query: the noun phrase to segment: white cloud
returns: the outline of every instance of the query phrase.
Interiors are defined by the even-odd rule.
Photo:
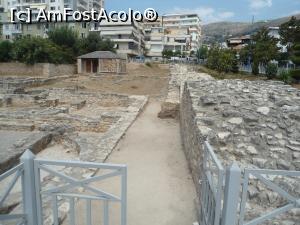
[[[295,15],[300,14],[300,10],[297,10],[293,11],[290,13],[288,14],[291,15]]]
[[[273,2],[271,1],[273,0],[250,0],[250,8],[256,10],[267,7],[271,7]]]
[[[227,11],[220,11],[210,7],[199,7],[194,9],[184,8],[175,7],[174,9],[168,12],[168,13],[172,14],[181,13],[194,13],[198,14],[200,18],[204,23],[208,23],[222,21],[226,20],[233,17],[235,15],[233,12]]]

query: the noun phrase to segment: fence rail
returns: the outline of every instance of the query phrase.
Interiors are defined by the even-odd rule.
[[[13,176],[11,180],[9,181],[7,186],[1,194],[0,199],[0,208],[4,207],[5,202],[18,181],[21,177],[22,183],[22,187],[25,187],[24,186],[24,165],[25,164],[21,163],[19,165],[9,170],[1,175],[0,176],[0,181],[4,181],[12,176]],[[9,214],[11,215],[4,214],[0,215],[0,221],[14,220],[18,221],[17,225],[25,224],[27,219],[25,212],[21,213],[23,214]],[[24,190],[23,188],[21,189]]]
[[[201,206],[200,219],[200,225],[210,225],[212,224],[217,225],[220,223],[221,213],[222,194],[223,190],[224,174],[224,169],[221,163],[215,154],[212,148],[208,142],[205,142],[203,146],[204,155],[203,156],[203,169],[202,178],[200,182],[201,188],[201,195],[200,202]]]
[[[23,210],[23,214],[6,214],[0,215],[0,221],[17,219],[21,220],[16,224],[37,225],[43,225],[45,221],[43,210],[44,202],[51,203],[52,209],[53,225],[60,225],[59,210],[59,205],[58,200],[63,199],[67,200],[69,204],[68,216],[70,225],[76,225],[76,220],[75,205],[78,200],[85,200],[85,224],[91,225],[93,220],[92,205],[92,201],[99,201],[103,203],[103,210],[102,215],[103,221],[103,225],[109,225],[109,212],[110,202],[116,202],[120,204],[120,225],[126,225],[127,221],[127,165],[122,165],[99,163],[95,163],[75,161],[53,161],[38,159],[28,150],[21,156],[21,164],[10,170],[0,176],[0,182],[5,179],[14,175],[6,190],[0,195],[0,206],[2,206],[7,197],[19,178],[22,177]],[[90,185],[94,182],[101,182],[112,177],[120,177],[121,182],[120,187],[120,197],[99,188]],[[64,172],[64,170],[56,170],[59,166],[75,169],[79,168],[84,169],[100,169],[108,173],[91,176],[87,178],[75,178],[71,175]],[[59,178],[59,184],[53,187],[47,187],[47,185],[43,185],[42,173]],[[81,192],[75,191],[79,188],[83,188]]]
[[[244,168],[242,171],[236,162],[226,168],[226,174],[221,163],[208,142],[204,142],[204,147],[203,168],[202,179],[200,182],[201,193],[200,198],[201,209],[200,218],[200,225],[255,225],[262,224],[267,221],[272,221],[277,217],[295,208],[300,208],[300,196],[294,196],[274,182],[270,177],[279,176],[282,178],[287,177],[295,177],[300,178],[300,171],[292,171],[276,170],[260,169]],[[245,221],[246,206],[250,179],[255,179],[263,183],[266,188],[276,193],[286,200],[286,204],[276,208],[270,208],[269,212],[255,218],[253,218],[249,221]]]
[[[245,169],[244,176],[243,184],[242,195],[240,206],[240,210],[239,225],[255,225],[260,224],[275,217],[284,213],[294,208],[300,208],[300,199],[293,196],[273,182],[264,175],[272,175],[289,176],[300,177],[300,171],[291,171],[273,170],[251,169]],[[254,219],[245,223],[244,221],[245,213],[247,198],[248,186],[250,175],[255,177],[269,188],[280,195],[289,202],[283,206],[269,212],[264,215]]]

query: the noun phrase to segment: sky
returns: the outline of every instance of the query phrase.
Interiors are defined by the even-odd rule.
[[[232,21],[251,22],[254,15],[254,21],[258,21],[272,19],[288,16],[295,14],[300,13],[300,0],[147,0],[149,1],[141,0],[105,0],[105,8],[108,10],[128,10],[128,8],[142,11],[148,8],[154,8],[159,14],[159,15],[171,13],[197,13],[200,17],[203,23],[204,24],[221,21]]]

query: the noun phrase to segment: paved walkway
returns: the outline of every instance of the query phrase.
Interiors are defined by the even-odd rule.
[[[174,120],[162,120],[157,117],[160,107],[160,102],[152,102],[147,105],[145,110],[139,117],[128,131],[115,150],[106,162],[113,163],[128,164],[128,225],[192,225],[196,220],[196,214],[194,200],[196,195],[193,181],[189,172],[185,156],[181,146],[179,128],[179,124]],[[116,186],[119,186],[120,182],[108,183],[103,185],[105,191],[116,190]],[[111,224],[117,224],[117,216],[111,217]],[[101,215],[101,211],[95,206],[92,211]],[[112,209],[113,213],[118,213],[118,211]]]

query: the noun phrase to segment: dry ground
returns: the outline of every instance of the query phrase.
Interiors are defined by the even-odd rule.
[[[196,197],[196,193],[195,188],[181,144],[179,124],[176,120],[170,119],[162,120],[157,117],[157,113],[161,110],[159,101],[151,101],[144,111],[128,131],[106,162],[116,164],[126,164],[128,168],[128,225],[192,225],[196,220],[196,211],[194,201]],[[100,188],[105,191],[119,196],[120,190],[120,179],[111,179],[93,183],[93,187]],[[93,224],[102,224],[103,218],[102,214],[103,206],[97,201],[93,201],[92,210]],[[120,208],[118,203],[110,203],[110,224],[120,224]],[[76,208],[76,215],[85,215],[85,202],[79,201]],[[85,216],[76,216],[77,224],[85,224]],[[67,225],[69,221],[67,219],[63,225]],[[102,175],[101,170],[98,175]]]
[[[102,75],[94,75],[90,76],[84,75],[79,76],[76,78],[72,78],[57,82],[43,87],[55,87],[62,88],[78,86],[79,87],[104,93],[116,93],[132,95],[148,95],[152,97],[160,97],[166,94],[168,84],[169,76],[169,72],[168,65],[162,65],[154,64],[150,67],[143,64],[133,63],[128,63],[127,66],[127,74],[119,75],[110,74]]]

